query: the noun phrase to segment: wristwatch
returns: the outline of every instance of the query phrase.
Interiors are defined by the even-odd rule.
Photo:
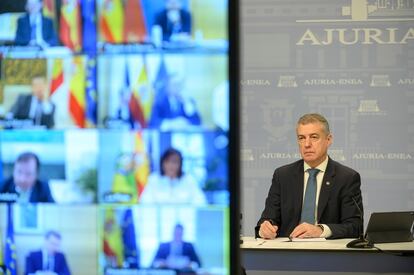
[[[317,224],[318,227],[321,228],[323,234],[324,230],[324,226],[321,224]]]

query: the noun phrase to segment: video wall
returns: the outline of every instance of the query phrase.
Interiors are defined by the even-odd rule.
[[[0,268],[7,274],[114,274],[230,274],[229,207],[229,77],[228,0],[8,0],[0,2]]]

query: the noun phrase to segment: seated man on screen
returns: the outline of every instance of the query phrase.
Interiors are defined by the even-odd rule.
[[[362,200],[360,187],[361,182],[359,173],[331,159],[327,154],[328,148],[332,143],[332,137],[327,120],[319,114],[306,114],[298,120],[296,127],[297,141],[302,159],[293,163],[280,167],[275,170],[263,213],[255,228],[256,236],[267,239],[272,239],[276,237],[309,238],[319,237],[328,238],[349,238],[358,237],[362,229]]]
[[[18,19],[17,25],[17,29],[15,39],[15,44],[22,46],[39,46],[43,48],[50,46],[56,46],[58,42],[57,36],[55,32],[52,20],[42,15],[42,0],[27,0],[25,8],[26,8],[27,13]]]
[[[44,247],[40,250],[30,252],[26,259],[25,275],[35,274],[40,275],[69,275],[71,274],[64,254],[60,250],[61,242],[62,238],[59,232],[53,231],[48,231],[45,235],[45,240]]]
[[[174,232],[173,241],[166,243],[161,243],[152,264],[152,268],[160,268],[180,270],[186,270],[190,271],[199,268],[201,264],[199,259],[192,244],[188,242],[183,241],[183,233],[184,229],[181,224],[176,224],[174,228]]]
[[[6,180],[0,187],[0,201],[7,202],[12,202],[14,201],[24,203],[51,202],[54,202],[49,186],[46,182],[41,181],[37,178],[40,167],[40,162],[38,156],[35,154],[30,152],[26,152],[19,155],[14,165],[13,176]]]
[[[198,126],[202,123],[194,100],[191,98],[183,96],[182,93],[184,81],[179,75],[171,75],[166,78],[165,90],[161,89],[158,92],[158,97],[153,106],[151,118],[149,124],[149,128],[159,128],[164,131],[182,129],[186,128],[189,126]]]
[[[154,24],[160,26],[162,30],[163,36],[163,41],[185,41],[190,39],[192,25],[191,18],[191,14],[187,11],[182,8],[181,0],[165,0],[165,9],[158,13],[156,16]]]
[[[18,96],[17,100],[12,107],[8,116],[14,119],[21,120],[32,120],[34,125],[39,126],[43,126],[49,129],[54,127],[54,118],[55,106],[50,100],[47,95],[47,82],[45,77],[40,75],[32,77],[31,86],[32,94],[23,94]]]

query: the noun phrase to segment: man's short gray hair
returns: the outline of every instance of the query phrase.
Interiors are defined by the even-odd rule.
[[[320,114],[316,113],[308,113],[310,114],[306,114],[300,117],[297,123],[297,127],[299,125],[304,125],[317,122],[321,123],[324,127],[324,130],[326,134],[330,134],[330,131],[329,124],[326,118]]]

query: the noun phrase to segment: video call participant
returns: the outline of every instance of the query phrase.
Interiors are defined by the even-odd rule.
[[[19,18],[17,24],[17,29],[15,39],[15,44],[22,46],[39,46],[43,48],[45,47],[58,45],[58,41],[56,33],[54,29],[53,22],[52,20],[42,15],[42,7],[43,5],[42,0],[27,0],[25,8],[26,10],[26,14]]]
[[[293,163],[277,168],[274,172],[272,182],[261,217],[255,228],[256,237],[272,239],[278,236],[298,238],[320,237],[329,238],[351,238],[358,237],[362,229],[362,220],[356,202],[362,210],[362,200],[360,187],[361,181],[359,173],[331,159],[328,155],[327,151],[333,140],[329,127],[328,121],[320,114],[305,114],[298,121],[296,127],[297,141],[302,159]]]
[[[154,104],[151,117],[149,124],[149,128],[159,128],[164,131],[176,129],[182,129],[189,126],[200,126],[201,121],[195,102],[192,98],[184,97],[182,93],[184,81],[179,75],[171,75],[167,78],[165,87],[166,89],[165,93],[158,98]]]
[[[141,203],[153,204],[160,203],[183,204],[200,206],[208,204],[206,198],[201,188],[192,176],[184,174],[182,170],[183,158],[181,152],[173,148],[170,148],[165,151],[162,156],[160,162],[160,173],[156,172],[151,174],[140,198]]]
[[[163,40],[168,41],[189,40],[191,34],[192,24],[191,14],[187,11],[182,8],[182,4],[181,0],[165,0],[165,9],[158,13],[156,16],[154,24],[160,26],[163,32]]]
[[[174,228],[173,239],[169,242],[160,244],[155,257],[152,264],[152,268],[160,268],[191,271],[201,267],[201,263],[192,243],[186,242],[183,240],[183,236],[184,228],[181,224],[176,224]]]
[[[54,202],[48,183],[39,180],[38,175],[40,168],[40,162],[38,157],[35,153],[27,152],[19,155],[14,165],[13,176],[6,180],[0,187],[0,201],[7,202],[11,202],[15,201],[21,203]]]
[[[41,126],[45,126],[49,129],[54,127],[54,118],[55,106],[49,99],[47,95],[47,82],[45,77],[40,75],[32,77],[31,86],[32,94],[23,94],[18,96],[17,100],[11,108],[9,118],[10,116],[14,119],[20,120],[24,120],[29,119],[33,121],[33,125]]]
[[[40,272],[44,275],[70,275],[71,273],[69,268],[64,254],[60,250],[62,238],[60,234],[56,231],[49,231],[45,234],[45,238],[44,247],[41,249],[36,251],[30,252],[26,259],[25,275],[36,274],[36,272]]]

